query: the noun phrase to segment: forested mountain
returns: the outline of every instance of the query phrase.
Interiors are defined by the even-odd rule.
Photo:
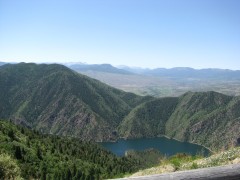
[[[171,115],[174,111],[178,101],[178,98],[173,97],[171,98],[164,98],[153,100],[149,102],[143,103],[138,106],[131,111],[124,119],[122,123],[120,124],[119,129],[120,136],[126,137],[129,138],[133,138],[138,137],[136,138],[145,137],[155,137],[159,135],[164,135],[165,133],[165,125]]]
[[[214,92],[189,92],[179,97],[158,98],[137,96],[137,95],[119,90],[106,85],[98,81],[77,73],[64,66],[55,64],[51,65],[41,65],[20,63],[15,65],[5,65],[0,67],[0,118],[11,119],[14,123],[23,125],[41,131],[39,132],[68,136],[77,137],[83,140],[104,141],[109,141],[116,140],[120,137],[128,138],[151,137],[163,135],[185,141],[197,143],[208,147],[214,149],[236,145],[240,140],[240,97],[236,96],[229,96]]]
[[[42,131],[40,132],[77,137],[84,139],[97,141],[108,140],[116,140],[116,129],[118,125],[122,120],[131,110],[135,106],[152,98],[150,97],[141,97],[136,95],[112,88],[98,81],[79,74],[61,65],[54,64],[50,65],[41,65],[20,63],[15,65],[5,65],[0,67],[0,118],[12,119],[15,123],[24,125]]]
[[[6,121],[0,120],[0,179],[17,179],[21,177],[25,179],[49,179],[68,180],[73,179],[77,180],[84,179],[103,179],[107,178],[118,177],[126,173],[134,172],[139,169],[141,164],[139,164],[137,158],[117,157],[116,156],[97,145],[89,142],[84,142],[75,138],[64,138],[51,135],[43,135],[35,131],[34,132],[28,129],[18,126]]]
[[[196,93],[188,92],[178,98],[163,98],[144,103],[134,108],[124,120],[119,127],[120,135],[126,138],[135,138],[145,136],[150,137],[163,135],[180,140],[201,144],[214,150],[224,147],[227,148],[238,144],[240,136],[240,97],[233,97],[214,92]]]
[[[3,64],[7,64],[4,62],[0,62],[0,66],[5,65]]]

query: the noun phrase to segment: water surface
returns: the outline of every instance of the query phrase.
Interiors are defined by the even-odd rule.
[[[173,155],[177,153],[187,153],[192,155],[201,154],[205,156],[206,156],[210,153],[208,149],[207,149],[202,146],[185,142],[181,142],[173,139],[169,139],[165,137],[158,137],[156,138],[147,138],[133,139],[127,140],[121,139],[116,142],[106,142],[100,143],[103,147],[109,150],[115,154],[119,156],[123,156],[127,150],[135,150],[142,151],[146,149],[153,148],[158,150],[163,154],[169,156]]]

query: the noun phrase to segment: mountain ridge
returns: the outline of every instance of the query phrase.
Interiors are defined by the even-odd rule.
[[[102,72],[112,73],[121,74],[134,74],[131,72],[123,69],[117,68],[115,67],[110,64],[73,64],[67,65],[66,63],[66,66],[76,71],[81,72],[93,71]]]
[[[80,74],[62,65],[41,65],[20,63],[15,65],[8,64],[0,67],[0,86],[4,88],[0,88],[0,118],[10,119],[17,124],[22,124],[45,133],[67,136],[77,137],[83,140],[102,141],[116,141],[119,137],[128,138],[154,137],[163,135],[183,141],[193,142],[207,147],[213,149],[226,148],[232,144],[237,145],[240,137],[240,113],[238,110],[240,106],[240,97],[229,96],[219,93],[211,91],[207,92],[188,92],[178,97],[155,98],[150,96],[138,96],[132,93],[128,93],[106,85],[99,81]]]
[[[19,119],[24,123],[45,133],[52,133],[62,135],[80,136],[84,139],[92,138],[98,141],[115,139],[114,130],[122,117],[126,115],[137,102],[151,97],[139,97],[133,94],[124,92],[105,85],[98,81],[79,74],[61,65],[44,65],[26,64],[22,63],[17,65],[6,65],[1,67],[0,71],[1,79],[0,83],[1,87],[7,87],[2,90],[1,96],[2,104],[0,110],[0,114],[2,118],[10,118],[17,123]],[[80,131],[77,127],[82,127]]]
[[[123,137],[128,138],[138,138],[145,134],[149,126],[148,122],[150,118],[152,123],[156,126],[151,126],[151,130],[147,131],[149,137],[154,137],[164,135],[171,138],[174,138],[181,141],[186,141],[203,145],[213,150],[217,150],[220,148],[228,148],[231,146],[239,145],[238,140],[240,136],[240,114],[238,109],[240,106],[240,97],[234,97],[225,95],[215,92],[206,92],[198,93],[188,92],[178,98],[175,98],[173,105],[174,109],[165,119],[156,113],[163,111],[157,105],[154,106],[150,103],[155,101],[146,102],[140,109],[139,106],[133,109],[131,112],[138,111],[137,115],[133,114],[129,119],[128,115],[120,126],[120,132]],[[169,102],[162,103],[162,98],[155,102],[158,104],[165,104],[164,110],[167,109],[170,104]],[[139,126],[138,122],[139,118],[141,123],[141,127],[136,132],[135,127]],[[146,111],[146,109],[153,109],[157,106],[159,109],[154,111]],[[163,134],[158,130],[159,124],[161,125]],[[139,114],[144,114],[140,119],[138,115]],[[151,105],[146,106],[147,102]],[[160,114],[164,116],[164,113]]]

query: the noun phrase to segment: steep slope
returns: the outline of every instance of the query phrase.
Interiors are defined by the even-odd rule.
[[[42,131],[40,132],[61,135],[79,137],[84,140],[104,141],[115,140],[120,137],[128,138],[151,137],[163,135],[185,141],[193,142],[204,145],[213,149],[235,145],[240,142],[240,97],[233,97],[214,92],[193,93],[189,92],[179,97],[173,98],[165,98],[155,99],[151,97],[142,97],[131,93],[127,93],[106,85],[101,82],[75,72],[61,65],[41,65],[20,63],[13,65],[7,64],[0,67],[0,118],[10,119],[17,124],[21,124]]]
[[[236,96],[236,98],[229,102],[225,108],[224,106],[220,108],[213,112],[206,115],[201,119],[199,117],[198,122],[190,124],[189,129],[186,130],[185,137],[184,137],[186,141],[194,142],[203,144],[208,147],[210,147],[215,150],[219,150],[217,149],[222,148],[228,149],[228,148],[236,145],[240,145],[239,141],[240,135],[240,114],[239,110],[240,104],[240,98]]]
[[[213,92],[199,93],[194,93],[190,92],[185,94],[179,98],[179,103],[174,112],[171,116],[167,123],[167,131],[171,132],[171,136],[175,135],[180,138],[182,139],[184,135],[183,132],[187,129],[187,125],[191,123],[193,123],[197,121],[204,116],[205,116],[210,113],[221,108],[227,104],[233,98],[228,96]]]
[[[163,135],[183,141],[193,142],[209,147],[213,150],[225,147],[226,148],[233,145],[237,145],[240,137],[240,113],[239,109],[240,105],[240,97],[233,97],[214,92],[196,93],[189,92],[178,98],[168,98],[156,100],[142,104],[132,110],[119,127],[119,131],[122,136],[126,138],[147,137]]]
[[[228,145],[232,139],[228,137],[228,141],[223,142],[222,131],[224,129],[228,132],[234,136],[234,132],[232,132],[231,128],[225,126],[228,122],[232,125],[235,124],[236,118],[240,116],[236,114],[234,116],[226,115],[225,112],[227,109],[230,110],[229,104],[233,98],[219,93],[214,92],[198,93],[193,93],[189,92],[180,97],[179,103],[174,112],[169,119],[166,124],[166,136],[173,137],[185,141],[189,141],[199,143],[212,148]]]
[[[75,136],[84,139],[99,141],[116,139],[116,128],[122,119],[129,113],[132,108],[141,103],[151,99],[151,97],[141,97],[112,88],[98,81],[76,73],[64,66],[55,64],[51,65],[41,65],[20,63],[15,65],[5,65],[0,67],[0,96],[1,100],[0,105],[0,118],[12,119],[16,123],[35,128],[45,133],[49,133],[61,135]]]
[[[120,125],[119,128],[119,132],[122,137],[134,138],[147,137],[156,137],[156,136],[165,134],[165,125],[167,121],[170,117],[174,110],[177,104],[178,100],[178,98],[164,98],[150,101],[150,102],[143,103],[138,106],[128,114]]]
[[[16,179],[13,177],[5,176],[8,174],[3,172],[9,171],[8,172],[19,170],[21,172],[13,175],[19,175],[25,179],[81,179],[102,179],[111,178],[115,176],[120,176],[125,173],[133,172],[139,169],[138,161],[125,157],[117,157],[94,143],[79,141],[81,140],[74,138],[66,138],[49,135],[43,135],[37,132],[18,126],[16,126],[9,122],[1,120],[0,121],[0,179]],[[16,161],[18,163],[14,166],[10,164],[10,167],[6,162],[2,163],[2,158],[6,157]],[[15,166],[20,166],[18,170]]]

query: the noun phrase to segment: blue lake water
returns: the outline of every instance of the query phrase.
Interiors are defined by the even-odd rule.
[[[109,150],[115,154],[119,156],[124,156],[126,150],[136,150],[141,151],[146,149],[153,148],[158,150],[163,154],[169,156],[173,155],[177,153],[187,153],[192,155],[201,154],[205,156],[209,155],[209,150],[199,145],[193,144],[186,142],[181,142],[173,139],[169,139],[165,137],[159,137],[155,138],[149,138],[131,139],[127,140],[121,139],[116,142],[106,142],[100,143],[105,149]]]

